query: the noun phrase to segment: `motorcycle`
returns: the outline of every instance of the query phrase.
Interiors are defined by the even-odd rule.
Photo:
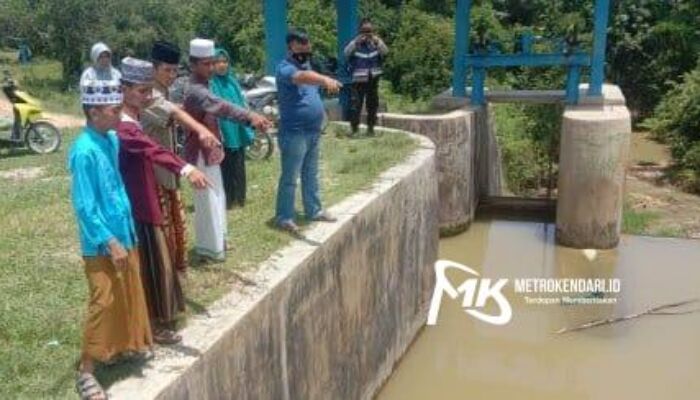
[[[279,121],[279,112],[277,96],[277,89],[275,77],[271,76],[265,76],[258,78],[251,74],[246,74],[242,76],[240,83],[244,90],[244,94],[251,109],[263,115],[273,121],[275,128],[265,134],[256,136],[255,140],[248,150],[248,156],[252,159],[268,159],[274,150],[273,140],[273,136],[277,134]],[[325,134],[329,123],[329,118],[328,111],[324,106],[324,117],[321,128],[321,134]]]
[[[279,112],[276,81],[274,76],[266,76],[258,77],[253,74],[243,74],[239,80],[249,107],[255,112],[264,116],[273,122],[273,128],[264,133],[257,131],[253,142],[246,150],[246,158],[253,160],[268,159],[274,152],[274,138],[277,134],[279,123]],[[183,100],[187,81],[188,72],[184,69],[179,73],[179,77],[171,89],[171,98],[176,102]],[[337,59],[329,58],[320,63],[312,63],[312,69],[327,75],[334,76],[337,69]],[[324,118],[321,129],[321,134],[325,134],[330,120],[328,109],[324,107]],[[178,133],[178,141],[180,148],[184,142],[184,132],[181,128]]]
[[[267,159],[274,153],[274,141],[273,136],[277,135],[277,129],[279,121],[279,115],[277,101],[277,91],[275,78],[271,76],[265,76],[259,79],[251,74],[245,74],[240,81],[241,85],[244,90],[244,95],[249,106],[252,110],[264,116],[273,122],[273,128],[264,133],[257,132],[252,144],[246,149],[246,158],[253,160]]]
[[[9,71],[5,70],[1,89],[12,105],[13,119],[0,118],[0,143],[8,145],[12,148],[26,146],[36,154],[47,154],[56,151],[60,146],[62,138],[60,130],[53,124],[43,117],[43,112],[40,102],[18,88]]]
[[[274,153],[274,144],[273,135],[276,135],[276,129],[278,117],[276,102],[276,88],[273,76],[261,81],[258,88],[256,88],[258,80],[252,75],[245,75],[242,84],[247,102],[249,107],[254,111],[265,116],[274,122],[274,128],[267,132],[256,132],[255,136],[251,145],[246,148],[246,158],[252,160],[268,159]],[[179,76],[175,82],[171,89],[171,100],[179,104],[183,103],[190,72],[183,68],[178,74]],[[179,124],[176,128],[177,135],[176,136],[178,151],[181,155],[184,144],[186,135],[185,131]]]

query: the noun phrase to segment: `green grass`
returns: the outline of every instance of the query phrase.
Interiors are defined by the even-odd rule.
[[[0,178],[3,188],[0,194],[0,272],[3,278],[0,282],[0,398],[76,398],[73,389],[74,367],[79,351],[82,320],[87,292],[72,209],[69,200],[69,178],[65,169],[65,153],[75,136],[75,132],[68,132],[61,152],[46,156],[0,154],[0,171],[29,167],[42,167],[46,170],[40,178],[16,182]],[[252,270],[275,251],[292,241],[291,237],[269,227],[267,223],[273,215],[279,160],[275,158],[268,161],[248,162],[249,193],[246,208],[229,212],[229,227],[235,248],[226,263],[191,268],[186,286],[189,309],[200,311],[240,282],[240,276]],[[339,139],[330,134],[323,138],[321,169],[323,199],[326,205],[331,205],[372,183],[380,172],[404,159],[417,146],[411,138],[397,133],[388,133],[373,139]],[[124,367],[105,372],[108,382],[117,379],[135,370]],[[191,194],[187,191],[186,201],[191,205]]]
[[[668,226],[664,227],[661,227],[649,233],[652,236],[658,237],[679,238],[686,238],[686,232],[682,227],[678,226]]]
[[[492,107],[496,134],[502,158],[505,182],[508,191],[517,196],[536,197],[546,189],[550,178],[549,162],[551,152],[553,157],[552,176],[556,188],[557,163],[559,146],[556,138],[560,129],[558,122],[563,111],[554,105],[494,104]],[[555,139],[552,143],[552,134]]]
[[[412,99],[407,96],[400,95],[392,90],[391,85],[387,80],[380,80],[379,85],[379,95],[380,101],[386,104],[388,112],[394,113],[417,114],[435,113],[430,108],[430,99]]]
[[[626,208],[623,212],[623,225],[622,230],[624,234],[672,238],[687,238],[687,232],[680,226],[675,225],[667,226],[658,226],[658,220],[662,217],[658,214],[651,211],[636,211]]]
[[[634,235],[642,235],[647,234],[647,231],[651,223],[658,219],[658,215],[652,212],[646,211],[637,211],[632,209],[625,203],[623,210],[622,232],[627,234]]]
[[[60,62],[38,57],[34,58],[30,64],[23,66],[17,63],[15,53],[0,52],[0,71],[9,70],[21,89],[40,101],[47,111],[67,114],[82,115],[79,102],[79,95],[76,90],[68,91],[63,91],[62,84],[62,68]]]

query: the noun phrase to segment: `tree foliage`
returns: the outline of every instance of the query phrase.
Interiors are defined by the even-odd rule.
[[[662,1],[654,0],[622,0],[615,2],[611,24],[608,51],[608,76],[611,81],[619,84],[627,98],[628,104],[639,118],[648,117],[662,97],[683,75],[694,67],[697,55],[700,50],[700,20],[698,16],[700,9],[697,0]]]
[[[213,38],[229,50],[240,70],[261,71],[264,63],[263,1],[257,0],[196,0],[188,2],[173,0],[5,0],[0,3],[0,29],[5,45],[13,45],[12,38],[28,39],[35,53],[60,59],[64,67],[64,76],[67,83],[72,83],[86,61],[89,45],[98,40],[108,42],[118,56],[131,52],[144,57],[154,39],[165,38],[174,40],[184,47],[189,39],[197,35]],[[618,0],[613,2],[608,51],[608,78],[622,87],[630,105],[641,116],[649,115],[664,94],[694,66],[696,55],[700,49],[700,3],[696,0]],[[427,97],[450,86],[455,0],[360,0],[360,15],[372,17],[380,33],[392,49],[387,60],[387,76],[396,92],[413,97]],[[515,51],[516,36],[527,29],[544,38],[569,34],[574,29],[579,32],[591,32],[594,0],[474,0],[472,35],[474,47],[499,41],[504,51]],[[337,52],[335,0],[289,0],[289,24],[306,27],[314,39],[316,53],[328,57]],[[495,74],[507,86],[522,86],[532,83],[531,73],[517,70],[518,74]],[[545,87],[561,87],[561,74],[548,74],[540,80]],[[590,45],[590,35],[581,35],[582,46]]]
[[[176,0],[121,0],[117,1],[97,0],[5,0],[0,7],[0,30],[4,37],[18,37],[28,40],[35,53],[58,59],[63,66],[63,78],[66,89],[75,83],[88,57],[90,45],[97,41],[103,41],[109,44],[115,54],[115,60],[126,54],[135,54],[143,57],[147,56],[151,45],[155,40],[165,38],[182,43],[190,34],[192,9],[198,2],[183,3]],[[13,43],[2,43],[7,46]]]
[[[700,192],[700,62],[693,71],[685,74],[682,83],[674,83],[671,89],[656,108],[654,117],[645,122],[657,137],[671,144],[672,154],[678,165],[678,175],[691,190]]]
[[[390,54],[386,64],[387,76],[395,90],[403,94],[416,98],[427,97],[435,94],[449,86],[452,66],[453,28],[451,21],[424,13],[414,8],[407,8],[402,9],[396,39],[391,43]]]
[[[205,0],[195,11],[193,16],[194,22],[194,35],[212,39],[228,50],[236,67],[248,71],[262,70],[265,58],[264,49],[264,33],[263,2],[258,0],[241,0],[226,2],[214,0]]]

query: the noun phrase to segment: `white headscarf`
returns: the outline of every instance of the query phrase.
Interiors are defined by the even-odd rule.
[[[97,64],[99,57],[103,52],[107,52],[111,54],[111,50],[110,49],[106,44],[102,42],[98,42],[92,46],[90,54],[90,57],[93,63],[93,64]]]
[[[104,42],[98,42],[91,47],[90,56],[93,65],[89,67],[81,74],[80,85],[83,86],[89,85],[93,81],[109,81],[115,84],[120,84],[121,75],[120,71],[115,68],[111,65],[107,69],[99,67],[97,62],[101,54],[105,52],[112,53],[109,47]]]

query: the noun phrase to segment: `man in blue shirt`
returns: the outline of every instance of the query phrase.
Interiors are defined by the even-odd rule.
[[[92,80],[81,84],[81,99],[87,119],[86,126],[69,151],[68,164],[72,177],[72,202],[76,216],[89,291],[88,309],[86,315],[80,364],[76,387],[81,398],[106,399],[105,392],[94,376],[95,361],[105,362],[125,354],[149,355],[153,342],[140,273],[139,256],[136,247],[137,241],[131,206],[118,166],[119,141],[114,130],[120,121],[122,96],[121,89],[117,83]]]
[[[281,174],[278,187],[276,210],[276,223],[279,228],[296,234],[300,231],[294,220],[295,212],[294,205],[296,182],[301,175],[303,207],[307,218],[314,221],[334,222],[336,220],[322,209],[319,193],[318,172],[319,147],[321,127],[324,116],[324,109],[318,87],[323,86],[330,94],[340,91],[341,83],[331,78],[312,71],[310,67],[311,45],[308,37],[304,32],[293,30],[287,34],[288,55],[277,67],[276,78],[280,116],[280,127],[278,135],[278,142],[281,155]]]

